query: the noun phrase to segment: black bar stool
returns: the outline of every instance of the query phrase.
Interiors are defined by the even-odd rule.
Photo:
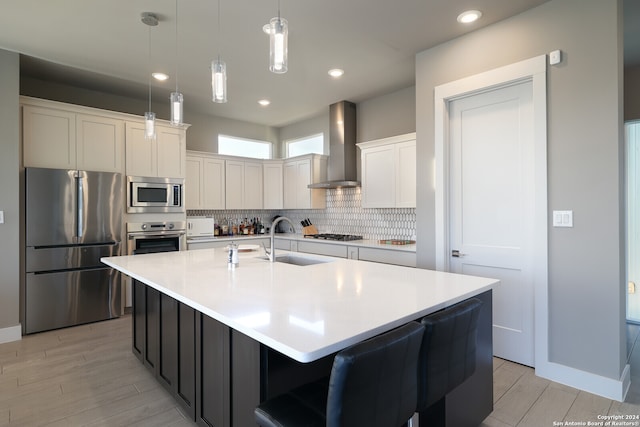
[[[330,378],[303,386],[262,403],[255,410],[255,418],[259,425],[265,427],[318,427],[322,426],[335,427],[365,426],[370,427],[398,427],[403,425],[413,416],[417,404],[418,360],[422,343],[424,326],[416,322],[411,322],[398,328],[352,346],[340,352],[335,356]]]
[[[416,410],[419,414],[419,426],[440,427],[446,426],[446,417],[445,396],[461,384],[475,372],[476,362],[476,347],[478,320],[482,302],[476,298],[471,298],[440,311],[424,317],[421,322],[425,327],[421,351],[419,369],[418,405]]]

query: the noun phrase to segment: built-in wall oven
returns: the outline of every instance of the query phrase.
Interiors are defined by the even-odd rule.
[[[169,221],[167,222],[144,222],[138,223],[130,222],[126,224],[127,232],[127,255],[138,255],[154,253],[186,250],[186,221]],[[132,307],[134,303],[135,288],[140,288],[134,279],[127,277],[124,284],[125,290],[125,307]]]
[[[129,255],[186,250],[186,221],[175,221],[173,222],[159,222],[127,223],[127,251]]]

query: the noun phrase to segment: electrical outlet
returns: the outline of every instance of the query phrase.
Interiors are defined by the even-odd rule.
[[[635,294],[635,283],[633,281],[629,281],[628,284],[628,293],[631,294]]]

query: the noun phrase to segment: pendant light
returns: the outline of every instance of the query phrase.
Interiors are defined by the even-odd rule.
[[[176,51],[175,58],[176,66],[175,77],[176,87],[175,92],[170,93],[170,103],[171,113],[170,124],[174,126],[181,126],[183,123],[183,94],[178,91],[178,66],[179,62],[178,57],[178,0],[175,0],[175,47]]]
[[[218,53],[217,59],[213,60],[211,64],[211,69],[212,99],[214,103],[227,103],[227,79],[226,66],[225,62],[221,60],[220,53]],[[220,44],[221,39],[220,34],[220,0],[218,0],[218,43]],[[217,51],[220,51],[219,46]]]
[[[270,58],[269,69],[271,72],[279,74],[286,73],[288,68],[288,21],[280,16],[280,0],[278,0],[278,16],[271,19],[269,24],[263,28],[269,34],[270,40]]]
[[[144,135],[146,140],[155,140],[156,136],[155,125],[155,113],[151,111],[151,26],[158,26],[158,19],[152,12],[144,12],[141,19],[143,23],[149,27],[149,56],[148,60],[149,62],[148,81],[149,103],[149,108],[147,112],[145,112],[145,131]]]

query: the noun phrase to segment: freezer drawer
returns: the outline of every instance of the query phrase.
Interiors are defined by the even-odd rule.
[[[61,270],[85,268],[95,267],[96,268],[103,268],[104,264],[101,263],[100,258],[120,255],[120,243],[113,244],[109,244],[85,246],[75,246],[48,248],[42,248],[26,247],[26,272],[39,272]]]
[[[27,273],[25,291],[25,332],[26,334],[118,317],[121,311],[120,280],[120,273],[110,268],[98,268],[100,269],[68,271],[42,274],[34,273]]]

